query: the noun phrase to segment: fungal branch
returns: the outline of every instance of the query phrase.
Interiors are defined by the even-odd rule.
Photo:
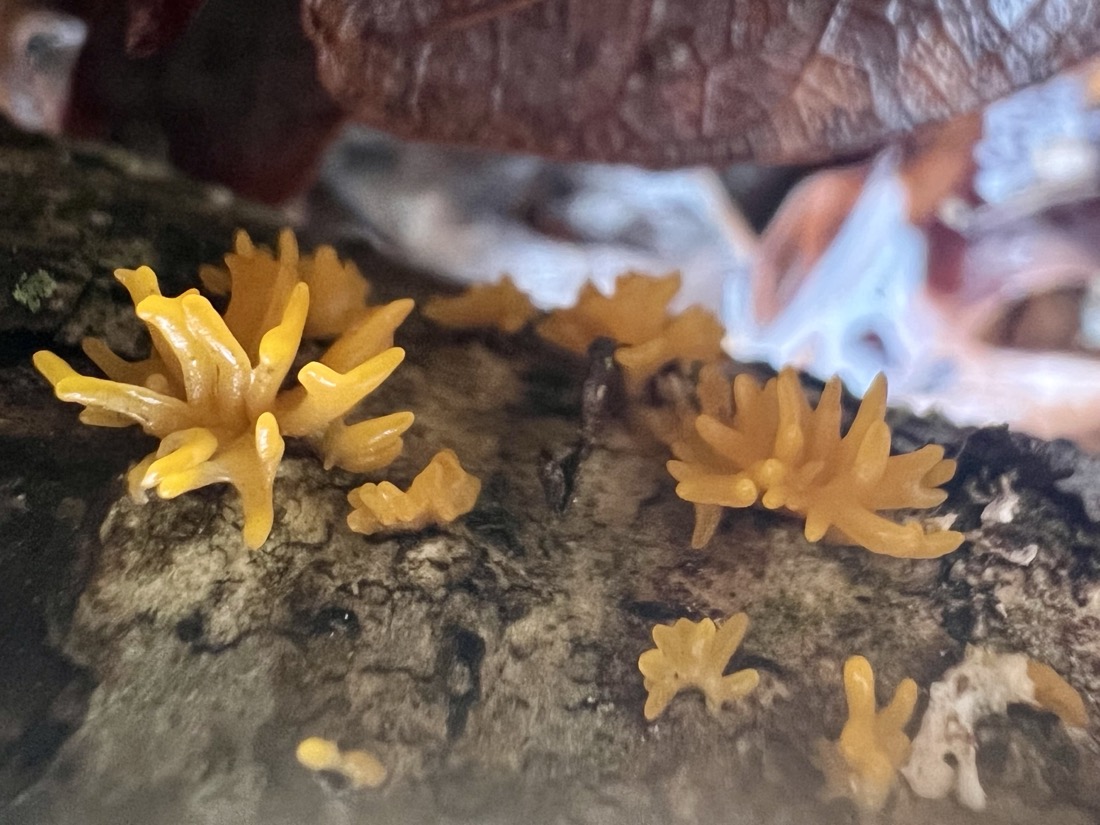
[[[936,558],[957,549],[963,538],[957,531],[926,531],[917,523],[899,524],[879,515],[879,511],[930,507],[943,503],[947,494],[938,487],[954,476],[956,462],[944,458],[944,448],[932,444],[905,455],[891,456],[891,431],[885,422],[886,382],[881,374],[870,387],[848,432],[841,437],[841,383],[835,377],[826,384],[816,408],[810,408],[794,369],[786,368],[762,387],[746,373],[737,376],[730,391],[718,392],[710,375],[701,414],[694,416],[689,431],[671,447],[676,458],[668,462],[668,471],[677,481],[676,493],[698,507],[693,547],[702,548],[713,536],[721,507],[744,508],[759,501],[764,507],[792,513],[805,518],[805,536],[810,542],[826,538],[858,544],[875,553],[908,558]]]
[[[876,704],[874,675],[868,660],[861,656],[852,656],[846,661],[843,671],[843,680],[848,709],[848,719],[837,742],[820,742],[818,754],[826,779],[825,796],[829,798],[843,796],[850,798],[861,809],[871,811],[882,809],[896,783],[898,771],[908,758],[910,751],[910,741],[904,732],[915,707],[918,691],[916,683],[907,677],[899,683],[889,704],[879,711]]]
[[[582,356],[596,339],[609,338],[617,343],[615,358],[625,374],[629,390],[637,395],[646,380],[667,364],[675,362],[712,361],[720,357],[723,328],[712,313],[695,305],[676,315],[669,313],[668,304],[680,290],[682,279],[677,272],[659,278],[630,271],[618,277],[612,294],[604,296],[591,282],[583,287],[574,306],[553,311],[536,324],[536,331],[545,341]],[[458,296],[433,298],[426,307],[423,314],[441,326],[454,329],[495,328],[512,335],[537,317],[538,312],[526,295],[517,288],[510,277],[505,276],[497,284],[472,286]]]
[[[430,525],[448,523],[470,511],[475,504],[481,489],[481,481],[463,469],[455,453],[450,449],[440,451],[411,483],[408,491],[402,491],[390,482],[368,483],[351,491],[347,497],[353,509],[348,518],[348,525],[354,531],[366,534],[390,531],[409,531],[422,529]]]
[[[644,710],[645,719],[652,721],[662,714],[677,693],[695,687],[705,695],[707,710],[716,715],[726,703],[738,700],[753,690],[759,682],[759,673],[753,669],[741,670],[729,675],[723,675],[728,662],[740,645],[750,622],[746,613],[739,613],[726,620],[719,629],[709,617],[695,623],[683,617],[671,625],[658,625],[653,628],[652,635],[656,648],[645,651],[637,661],[648,695]]]
[[[461,294],[454,296],[440,296],[429,300],[423,311],[424,315],[435,323],[448,328],[465,330],[483,328],[497,329],[507,334],[516,334],[539,313],[526,294],[519,290],[509,276],[504,276],[497,284],[479,284],[470,287]]]
[[[334,295],[362,277],[322,249],[312,258],[299,259],[292,233],[283,232],[279,257],[253,247],[244,232],[237,235],[237,252],[227,258],[228,274],[221,282],[208,269],[206,282],[233,290],[225,318],[194,288],[172,299],[161,294],[155,273],[148,267],[116,270],[152,340],[152,355],[134,363],[120,358],[97,338],[84,341],[85,353],[108,377],[79,376],[64,360],[46,350],[35,354],[34,364],[53,386],[58,399],[84,405],[80,420],[89,425],[116,427],[136,424],[160,441],[159,447],[128,473],[130,493],[141,501],[150,489],[167,499],[207,485],[226,481],[236,488],[242,501],[244,542],[255,550],[267,539],[273,525],[273,483],[287,436],[305,439],[323,456],[326,464],[361,473],[387,465],[402,451],[402,434],[413,422],[413,413],[403,412],[350,424],[344,418],[403,362],[404,350],[393,346],[393,332],[412,308],[410,299],[375,308],[362,306],[334,310]],[[339,335],[318,361],[308,362],[297,372],[297,385],[282,390],[312,316],[317,334]],[[311,313],[311,305],[324,307],[320,314]]]
[[[574,307],[555,311],[537,327],[538,334],[548,341],[578,354],[583,354],[594,340],[600,337],[611,338],[619,344],[614,357],[624,371],[630,388],[638,390],[644,381],[670,362],[713,361],[721,355],[721,341],[724,331],[717,319],[705,309],[695,306],[673,316],[666,307],[680,289],[681,278],[678,272],[659,278],[631,272],[618,277],[613,295],[604,296],[590,283],[583,288]]]

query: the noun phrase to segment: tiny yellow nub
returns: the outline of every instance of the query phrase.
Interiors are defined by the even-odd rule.
[[[296,750],[296,756],[300,764],[309,769],[317,771],[334,769],[340,763],[340,751],[335,742],[319,737],[309,737],[300,742]]]
[[[55,388],[62,379],[79,375],[63,359],[51,352],[43,350],[35,353],[32,358],[34,366],[47,380]]]
[[[353,788],[377,787],[385,781],[387,774],[386,769],[378,759],[365,751],[359,750],[341,751],[335,742],[319,737],[310,737],[300,742],[296,750],[296,756],[300,764],[313,771],[330,771],[339,773],[345,776]]]
[[[354,788],[377,787],[385,781],[387,775],[387,771],[380,761],[366,751],[354,750],[343,753],[341,770],[351,782]]]

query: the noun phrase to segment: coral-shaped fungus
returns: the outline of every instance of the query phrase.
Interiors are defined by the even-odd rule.
[[[723,329],[713,314],[695,305],[674,316],[670,316],[666,306],[680,289],[681,279],[678,272],[659,278],[628,272],[617,279],[614,294],[605,297],[590,283],[583,288],[574,307],[555,311],[537,327],[538,333],[548,341],[582,355],[596,338],[609,337],[620,345],[614,357],[624,370],[628,380],[635,388],[665,365],[674,361],[710,361],[720,356]]]
[[[388,530],[415,531],[430,525],[448,523],[470,511],[476,502],[481,488],[480,480],[463,469],[453,450],[446,449],[437,453],[423,470],[412,481],[407,492],[402,491],[390,482],[368,483],[348,493],[348,499],[353,508],[347,519],[350,529],[367,535]]]
[[[644,710],[645,719],[651,721],[659,717],[678,692],[693,687],[703,692],[708,710],[717,715],[724,704],[744,697],[758,685],[759,675],[755,669],[741,670],[729,675],[723,673],[730,659],[740,644],[748,628],[749,620],[745,612],[729,617],[719,628],[709,617],[695,623],[682,617],[672,625],[656,625],[651,632],[656,647],[641,654],[638,663],[648,695]]]
[[[363,750],[341,750],[335,742],[319,737],[308,737],[300,742],[296,749],[296,758],[303,767],[316,772],[326,771],[337,773],[346,778],[353,789],[372,788],[378,787],[386,780],[387,770],[375,756]]]
[[[288,291],[298,282],[305,282],[310,290],[310,304],[303,333],[303,338],[327,340],[341,334],[367,314],[377,310],[366,305],[371,286],[353,262],[340,260],[332,246],[322,245],[311,254],[301,255],[293,231],[284,228],[279,234],[276,253],[263,246],[256,246],[245,230],[238,230],[234,239],[234,251],[224,256],[225,266],[203,265],[199,272],[201,281],[208,292],[219,296],[235,294],[244,296],[230,302],[225,321],[246,347],[277,320],[280,305],[284,302]],[[408,314],[414,304],[409,298],[395,303]]]
[[[86,424],[117,427],[135,424],[162,441],[158,449],[128,472],[129,492],[140,501],[148,489],[167,499],[212,483],[230,482],[242,497],[244,542],[254,550],[266,540],[273,523],[273,482],[287,436],[305,438],[323,455],[326,467],[337,465],[357,473],[388,465],[402,450],[401,434],[411,425],[414,416],[407,411],[346,425],[345,416],[401,363],[405,351],[392,346],[394,331],[411,309],[411,300],[360,311],[350,327],[316,361],[305,364],[297,373],[298,385],[280,390],[296,356],[311,307],[311,288],[299,277],[296,252],[281,262],[275,277],[263,278],[230,266],[232,295],[224,320],[194,288],[173,299],[161,295],[155,274],[149,267],[116,270],[116,278],[126,287],[152,339],[152,355],[143,361],[125,362],[95,338],[83,341],[86,354],[108,378],[79,376],[63,359],[47,351],[36,352],[33,363],[54,387],[58,399],[85,405],[80,419]],[[314,277],[314,287],[323,303],[325,290],[340,287]]]
[[[826,779],[825,794],[827,798],[849,796],[862,810],[877,811],[882,809],[896,783],[897,773],[909,756],[910,741],[903,731],[914,711],[918,693],[917,684],[911,679],[905,678],[899,683],[889,704],[881,710],[877,710],[873,672],[869,663],[863,656],[852,656],[846,662],[842,673],[848,708],[848,719],[837,742],[819,742],[818,755]]]
[[[430,300],[423,309],[423,315],[441,326],[456,329],[495,328],[512,335],[523,328],[538,312],[526,295],[517,288],[509,276],[505,276],[496,284],[481,284],[472,286],[459,295],[451,297],[436,297]]]
[[[805,537],[812,542],[828,537],[857,544],[871,551],[897,557],[936,558],[957,549],[964,536],[957,531],[924,531],[918,523],[899,524],[879,515],[877,511],[935,506],[946,499],[946,492],[938,488],[955,474],[955,462],[944,458],[944,448],[931,444],[909,454],[890,456],[891,432],[885,421],[887,381],[880,374],[870,386],[846,435],[841,438],[841,383],[835,376],[825,385],[816,409],[810,409],[794,369],[786,368],[762,387],[745,373],[735,377],[731,400],[728,383],[722,397],[703,399],[704,412],[694,418],[694,432],[672,446],[676,459],[668,462],[668,470],[679,483],[675,490],[680,497],[701,506],[692,545],[699,549],[714,535],[720,507],[747,507],[759,500],[767,509],[782,509],[805,517]]]

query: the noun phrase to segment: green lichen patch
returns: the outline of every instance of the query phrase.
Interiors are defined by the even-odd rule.
[[[38,269],[32,273],[22,273],[12,290],[12,298],[18,303],[25,307],[32,313],[36,314],[41,310],[43,303],[53,295],[57,288],[57,283],[49,273],[42,269]]]

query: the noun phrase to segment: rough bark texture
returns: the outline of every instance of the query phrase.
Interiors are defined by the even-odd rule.
[[[752,159],[761,162],[802,162],[865,150],[897,133],[968,111],[1015,88],[1039,80],[1100,50],[1100,6],[1090,0],[949,0],[945,2],[734,0],[473,0],[469,3],[423,0],[304,0],[304,26],[317,47],[322,80],[339,102],[363,122],[408,137],[540,153],[557,158],[625,161],[653,165],[680,165]]]
[[[846,655],[861,652],[874,664],[881,699],[907,674],[926,689],[973,641],[1028,654],[1052,665],[1086,695],[1092,727],[1073,739],[1048,715],[1027,711],[992,720],[982,730],[982,777],[992,802],[986,817],[914,798],[903,786],[883,822],[1095,822],[1099,811],[1100,584],[1096,465],[1067,445],[1051,445],[993,430],[966,435],[940,423],[896,416],[898,448],[938,437],[962,454],[960,472],[945,508],[972,540],[941,562],[900,562],[855,549],[807,545],[796,522],[754,510],[732,513],[707,552],[690,552],[691,508],[674,496],[663,453],[599,398],[608,359],[573,363],[531,339],[445,335],[415,315],[398,334],[408,360],[370,401],[371,410],[413,409],[418,415],[404,455],[385,475],[405,483],[438,447],[451,447],[486,484],[475,511],[448,528],[399,537],[364,537],[347,531],[345,493],[359,479],[324,471],[308,452],[291,450],[276,482],[277,527],[262,550],[250,554],[241,544],[237,503],[227,490],[209,488],[173,501],[137,506],[121,496],[120,472],[151,445],[137,432],[82,428],[27,366],[30,351],[46,343],[66,353],[84,331],[135,346],[125,300],[108,280],[111,266],[151,262],[181,285],[199,262],[216,259],[237,222],[270,238],[273,217],[97,151],[67,150],[1,132],[0,314],[6,335],[0,379],[0,486],[3,678],[0,684],[0,819],[23,823],[536,823],[853,822],[856,814],[845,801],[822,804],[811,754],[819,737],[835,738],[845,717],[839,671]],[[638,660],[654,622],[728,614],[747,610],[753,623],[732,667],[758,667],[763,684],[743,702],[711,718],[697,694],[680,695],[656,724],[645,724]],[[383,789],[353,792],[296,764],[294,745],[311,734],[375,752],[391,773]],[[426,279],[395,269],[362,247],[346,246],[385,297],[427,294]],[[1020,503],[1007,524],[981,518],[989,502],[1007,495]],[[20,273],[46,273],[33,291]]]

